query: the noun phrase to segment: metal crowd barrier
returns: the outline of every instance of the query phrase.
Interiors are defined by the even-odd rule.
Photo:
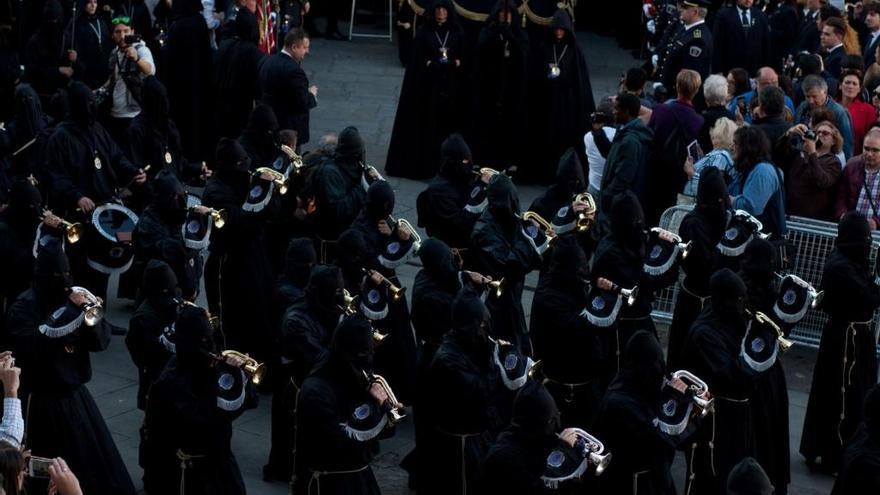
[[[837,224],[803,217],[789,216],[787,220],[787,241],[795,249],[787,271],[799,277],[819,288],[825,261],[833,248],[837,233]],[[801,344],[815,347],[819,345],[822,331],[827,321],[827,316],[821,308],[816,310],[810,309],[802,321],[791,331],[791,338]],[[656,321],[671,322],[673,312],[681,280],[675,284],[662,290],[655,303],[653,316]],[[682,219],[694,207],[691,205],[679,205],[667,209],[661,217],[659,224],[661,228],[677,233]],[[873,271],[875,263],[876,247],[880,242],[880,231],[873,233],[874,247],[870,255],[870,266]],[[876,337],[880,321],[880,311],[877,311],[872,321]]]

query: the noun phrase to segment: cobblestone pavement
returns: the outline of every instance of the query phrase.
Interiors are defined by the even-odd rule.
[[[383,40],[358,39],[353,42],[334,42],[315,39],[309,56],[304,64],[312,83],[319,86],[319,105],[312,113],[312,136],[318,137],[327,132],[337,132],[347,125],[356,125],[365,137],[369,161],[380,166],[384,163],[403,72],[397,60],[396,46]],[[141,471],[137,463],[138,431],[144,414],[136,408],[137,377],[121,337],[114,337],[109,350],[93,356],[94,376],[89,386],[112,432],[133,479],[140,486]],[[250,495],[284,495],[288,491],[285,483],[264,483],[261,478],[261,469],[267,458],[269,447],[269,421],[271,396],[262,396],[259,408],[248,412],[235,423],[233,446]],[[621,72],[635,64],[629,53],[618,48],[611,39],[580,33],[579,38],[587,56],[596,98],[613,93]],[[406,473],[397,466],[413,445],[412,425],[404,423],[398,430],[396,437],[383,442],[381,453],[373,464],[384,494],[399,495],[408,494]],[[791,395],[791,439],[794,449],[798,444],[814,358],[813,350],[796,348],[785,357]],[[808,495],[829,493],[831,484],[830,478],[807,474],[800,456],[793,455],[791,493]],[[424,184],[407,180],[389,179],[397,193],[396,214],[414,220],[415,196],[424,188]],[[125,327],[132,308],[129,301],[114,300],[109,302],[108,320]],[[410,287],[418,267],[406,265],[398,272],[404,285]],[[520,187],[522,204],[529,204],[539,191],[533,187]],[[676,466],[676,480],[683,480],[683,464],[680,454]],[[531,304],[531,291],[527,291],[524,304],[527,311]],[[536,281],[534,276],[527,281],[533,288]]]

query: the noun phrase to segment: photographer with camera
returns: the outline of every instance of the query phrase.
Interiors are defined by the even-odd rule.
[[[140,103],[143,78],[155,74],[155,65],[151,51],[137,34],[132,30],[130,17],[117,17],[112,20],[113,29],[112,37],[116,46],[111,53],[109,62],[111,69],[111,77],[99,91],[99,98],[112,98],[111,103],[110,116],[105,125],[112,138],[123,148],[126,141],[127,130],[131,122],[141,111]]]
[[[785,177],[786,201],[786,210],[788,214],[823,220],[832,220],[837,184],[841,174],[842,163],[838,155],[842,149],[843,137],[835,125],[828,121],[821,121],[811,128],[804,124],[795,125],[788,130],[783,138],[788,140],[788,146],[780,149],[787,149],[789,153],[782,153],[778,164]]]

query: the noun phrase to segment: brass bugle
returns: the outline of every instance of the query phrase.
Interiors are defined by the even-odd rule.
[[[76,223],[72,223],[54,214],[48,209],[44,209],[41,216],[41,220],[45,221],[46,217],[51,215],[59,219],[60,222],[64,228],[66,240],[71,244],[74,244],[82,238],[84,232],[84,228],[82,224],[78,222]]]
[[[214,226],[219,229],[223,227],[228,217],[228,215],[225,209],[218,210],[211,208],[207,208],[208,214],[211,218]]]
[[[639,291],[639,287],[635,286],[630,289],[623,288],[616,284],[612,283],[611,292],[619,294],[625,298],[628,306],[634,305],[638,297]]]
[[[700,410],[701,417],[704,417],[714,410],[714,401],[709,392],[709,388],[706,382],[687,370],[679,370],[672,373],[672,379],[678,379],[685,383],[686,386],[694,392],[693,399],[695,404]]]
[[[409,221],[403,218],[397,219],[395,220],[393,216],[389,217],[399,230],[403,225],[408,229],[414,241],[413,244],[413,254],[417,254],[420,249],[422,240],[420,236],[416,230]]]
[[[574,201],[576,202],[585,203],[587,206],[586,210],[578,213],[576,223],[576,231],[582,233],[588,231],[592,226],[595,220],[597,209],[595,201],[592,195],[587,192],[576,195]]]
[[[280,147],[281,151],[285,153],[288,157],[291,163],[294,175],[299,174],[304,165],[301,156],[296,153],[294,149],[289,146],[285,144],[281,144]]]
[[[370,384],[374,383],[378,383],[383,389],[388,396],[388,400],[382,405],[386,412],[390,425],[394,425],[398,423],[406,417],[406,415],[389,384],[381,375],[374,374],[363,371],[364,375]]]
[[[503,295],[503,290],[504,278],[496,281],[492,280],[487,283],[490,292],[495,298],[499,298]]]
[[[104,315],[104,310],[102,302],[92,293],[84,287],[75,286],[71,287],[71,291],[83,294],[86,298],[88,302],[83,305],[82,308],[84,312],[84,322],[87,326],[92,327],[98,324],[102,319]]]
[[[546,237],[551,244],[556,240],[556,234],[551,224],[537,213],[532,211],[527,211],[520,216],[523,221],[533,221],[539,225],[543,230]]]
[[[261,176],[264,172],[272,177],[272,181],[276,186],[280,195],[284,195],[288,192],[289,183],[288,179],[283,174],[268,167],[258,167],[254,173],[254,175]]]
[[[753,313],[747,309],[747,314],[760,324],[765,324],[771,327],[776,332],[777,340],[780,350],[784,353],[788,351],[793,346],[793,342],[785,337],[783,331],[779,325],[763,312],[757,311]]]
[[[265,374],[265,363],[260,363],[255,359],[241,352],[233,350],[223,350],[218,354],[210,353],[211,357],[218,361],[225,361],[225,358],[229,356],[233,356],[243,360],[244,364],[240,367],[255,385],[259,385]]]
[[[492,176],[504,173],[498,170],[488,167],[474,167],[473,169],[474,175],[478,178],[482,177],[482,175],[487,173]]]
[[[395,285],[380,272],[372,269],[362,268],[363,272],[370,277],[374,274],[378,274],[381,278],[381,282],[387,289],[391,293],[393,302],[396,302],[405,296],[406,288]]]
[[[672,241],[679,247],[681,255],[683,259],[687,257],[690,250],[692,246],[692,241],[684,242],[680,236],[674,233],[664,229],[657,227],[651,228],[651,232],[664,232],[671,236],[673,240]]]
[[[579,428],[573,428],[574,432],[577,437],[576,446],[580,448],[581,452],[585,458],[587,458],[589,463],[595,465],[595,473],[597,476],[602,474],[610,462],[612,457],[611,453],[606,453],[603,443],[595,437],[584,430]]]

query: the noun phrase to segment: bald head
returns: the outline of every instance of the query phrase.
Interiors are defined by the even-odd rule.
[[[770,86],[777,87],[779,86],[779,80],[778,75],[774,69],[769,67],[763,67],[758,70],[757,75],[757,89],[760,91],[762,88]]]

